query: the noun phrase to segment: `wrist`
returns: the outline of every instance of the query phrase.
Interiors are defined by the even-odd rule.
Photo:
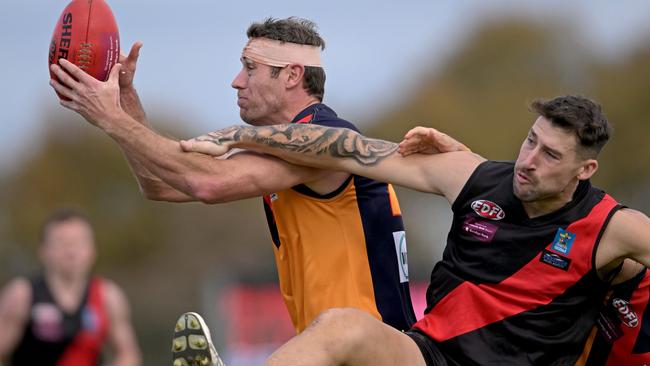
[[[119,111],[102,119],[98,121],[97,125],[108,134],[113,137],[121,135],[125,131],[129,131],[132,122],[135,122],[124,110],[120,109]]]
[[[120,94],[125,95],[133,94],[137,95],[137,93],[135,88],[133,85],[129,85],[131,86],[120,87]]]

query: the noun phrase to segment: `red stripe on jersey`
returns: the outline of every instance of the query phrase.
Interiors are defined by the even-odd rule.
[[[618,204],[607,194],[591,211],[587,216],[569,225],[566,230],[576,235],[570,253],[566,256],[572,260],[567,272],[549,265],[540,261],[540,255],[538,255],[513,275],[496,284],[476,284],[465,282],[458,286],[437,303],[428,314],[414,325],[434,339],[441,342],[502,320],[520,313],[531,310],[551,302],[579,280],[592,269],[592,256],[599,233],[610,212]],[[594,224],[600,225],[598,230],[594,230]],[[550,249],[551,243],[545,249]]]
[[[103,281],[97,278],[93,278],[89,287],[88,299],[85,305],[87,309],[88,313],[82,316],[82,329],[63,353],[56,366],[98,365],[100,353],[107,334],[108,322],[103,293]]]
[[[646,275],[634,292],[629,302],[634,309],[639,319],[639,323],[635,328],[630,328],[623,324],[619,325],[623,331],[623,336],[615,341],[613,345],[607,360],[606,366],[634,365],[643,365],[650,364],[650,353],[632,354],[633,349],[643,325],[643,318],[650,315],[645,313],[646,308],[650,297],[650,276]]]
[[[304,123],[309,123],[311,122],[313,117],[313,113],[306,116],[295,122],[293,122],[297,124]]]

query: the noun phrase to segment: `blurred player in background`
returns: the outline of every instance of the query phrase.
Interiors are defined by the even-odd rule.
[[[0,296],[0,364],[20,366],[29,365],[56,366],[100,366],[102,351],[105,345],[110,346],[111,366],[134,366],[140,364],[140,353],[130,320],[128,303],[122,290],[111,281],[91,275],[91,270],[96,258],[93,229],[89,220],[83,214],[69,210],[59,210],[45,220],[42,228],[39,258],[42,265],[42,273],[30,279],[16,278],[5,287]]]

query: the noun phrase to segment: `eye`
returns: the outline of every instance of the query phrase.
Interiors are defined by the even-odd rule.
[[[550,151],[546,151],[546,155],[550,157],[550,158],[554,160],[558,160],[560,159],[559,156],[554,153]]]
[[[532,145],[534,144],[534,140],[533,139],[530,135],[526,137],[525,142],[528,145]]]

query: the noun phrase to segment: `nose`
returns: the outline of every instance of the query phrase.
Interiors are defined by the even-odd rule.
[[[246,73],[244,69],[242,68],[242,70],[236,75],[231,84],[231,87],[235,89],[244,89],[246,85]]]
[[[531,150],[526,154],[525,155],[521,161],[521,166],[527,170],[535,170],[540,151],[540,150],[536,148],[532,150]]]

